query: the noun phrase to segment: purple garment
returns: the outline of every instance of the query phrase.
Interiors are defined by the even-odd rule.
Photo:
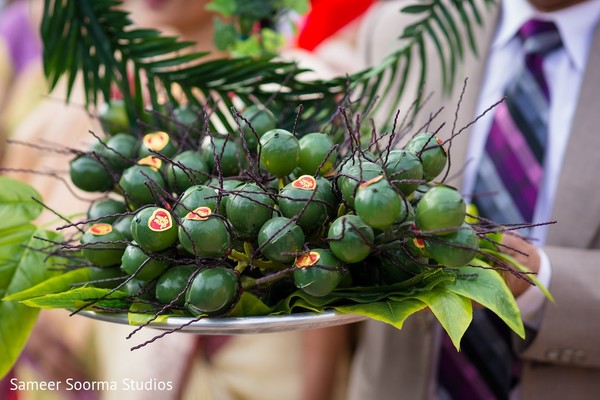
[[[0,398],[9,400],[12,399],[16,399],[17,397],[15,391],[11,390],[12,386],[10,382],[10,380],[14,378],[15,376],[14,372],[12,369],[5,377],[4,379],[0,380]]]
[[[33,28],[28,15],[29,11],[28,6],[28,1],[21,0],[7,6],[0,14],[0,38],[7,43],[9,54],[9,61],[17,76],[33,61],[38,60],[41,56],[41,44],[36,33]]]

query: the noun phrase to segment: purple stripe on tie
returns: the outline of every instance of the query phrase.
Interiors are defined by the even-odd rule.
[[[534,36],[541,33],[547,32],[551,32],[557,30],[553,22],[533,19],[529,20],[522,25],[517,34],[522,38],[526,38]]]
[[[516,158],[511,154],[507,154],[504,148],[503,155],[498,153],[498,149],[492,158],[499,176],[504,184],[505,188],[510,194],[518,208],[522,216],[524,221],[531,221],[537,195],[537,189],[528,183],[525,176],[523,167],[518,163]]]
[[[547,100],[549,97],[549,90],[543,74],[542,64],[544,55],[548,52],[557,47],[560,43],[560,38],[557,36],[557,42],[549,46],[541,46],[532,53],[527,53],[525,59],[527,65],[529,70],[535,78]],[[524,43],[532,39],[534,44],[540,39],[540,35],[548,33],[552,38],[552,34],[556,33],[556,27],[553,22],[538,20],[528,20],[519,30],[518,34]]]
[[[514,122],[506,104],[504,103],[499,105],[496,116],[496,122],[505,134],[501,137],[506,140],[506,144],[511,150],[522,166],[526,166],[525,170],[525,174],[532,185],[539,186],[543,175],[543,170],[532,151],[524,136]]]
[[[495,397],[488,387],[478,371],[463,352],[457,352],[452,343],[448,335],[444,334],[442,338],[442,355],[439,366],[441,374],[439,378],[440,383],[448,392],[452,394],[453,399],[460,400],[495,400]]]
[[[503,102],[498,108],[486,145],[486,150],[493,162],[499,176],[513,199],[525,221],[531,221],[537,198],[538,189],[543,172],[521,134],[512,121],[506,107]],[[511,121],[507,123],[508,118]]]
[[[543,57],[539,55],[535,54],[530,54],[526,56],[526,63],[528,68],[532,75],[535,79],[542,92],[547,100],[550,98],[548,85],[544,77],[543,70]]]

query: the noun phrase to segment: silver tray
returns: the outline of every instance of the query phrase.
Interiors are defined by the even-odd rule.
[[[190,333],[207,335],[214,334],[244,334],[267,333],[322,328],[353,323],[367,319],[367,317],[353,314],[343,314],[330,310],[319,313],[300,313],[285,315],[230,318],[206,318],[194,322],[192,318],[180,317],[169,317],[160,321],[152,321],[147,327],[163,330],[172,330],[181,327],[180,331]],[[130,325],[126,314],[104,313],[84,310],[76,314],[97,320],[126,325]]]

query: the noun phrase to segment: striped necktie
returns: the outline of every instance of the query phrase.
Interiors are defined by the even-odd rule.
[[[487,140],[474,187],[474,202],[483,217],[502,224],[532,222],[533,215],[543,174],[544,152],[547,143],[549,104],[549,90],[543,74],[542,65],[543,57],[560,46],[561,42],[559,34],[554,24],[546,21],[531,20],[523,25],[519,32],[525,54],[524,66],[513,81],[507,86],[505,94],[506,100],[498,105]]]
[[[497,106],[476,179],[473,199],[482,217],[498,223],[519,223],[532,221],[543,172],[544,150],[546,146],[550,95],[542,70],[543,57],[560,46],[561,40],[554,23],[530,19],[518,32],[525,54],[524,66],[505,90],[506,100]],[[513,354],[510,342],[510,331],[498,317],[484,309],[475,309],[473,321],[463,338],[460,352],[456,352],[445,332],[442,341],[438,378],[440,398],[457,400],[508,399],[511,389],[517,384],[520,371],[520,364]]]

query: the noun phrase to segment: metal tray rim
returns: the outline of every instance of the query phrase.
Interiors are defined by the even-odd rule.
[[[282,315],[254,316],[250,317],[204,318],[196,321],[192,318],[182,317],[169,317],[163,320],[151,322],[148,327],[163,330],[170,330],[177,329],[178,331],[199,334],[241,334],[264,333],[323,328],[328,327],[353,323],[365,320],[367,317],[361,315],[340,313],[334,310],[327,310],[320,313],[313,312],[297,313]],[[105,313],[87,310],[83,310],[75,314],[101,321],[131,326],[133,330],[136,325],[130,325],[127,314],[121,313]]]

